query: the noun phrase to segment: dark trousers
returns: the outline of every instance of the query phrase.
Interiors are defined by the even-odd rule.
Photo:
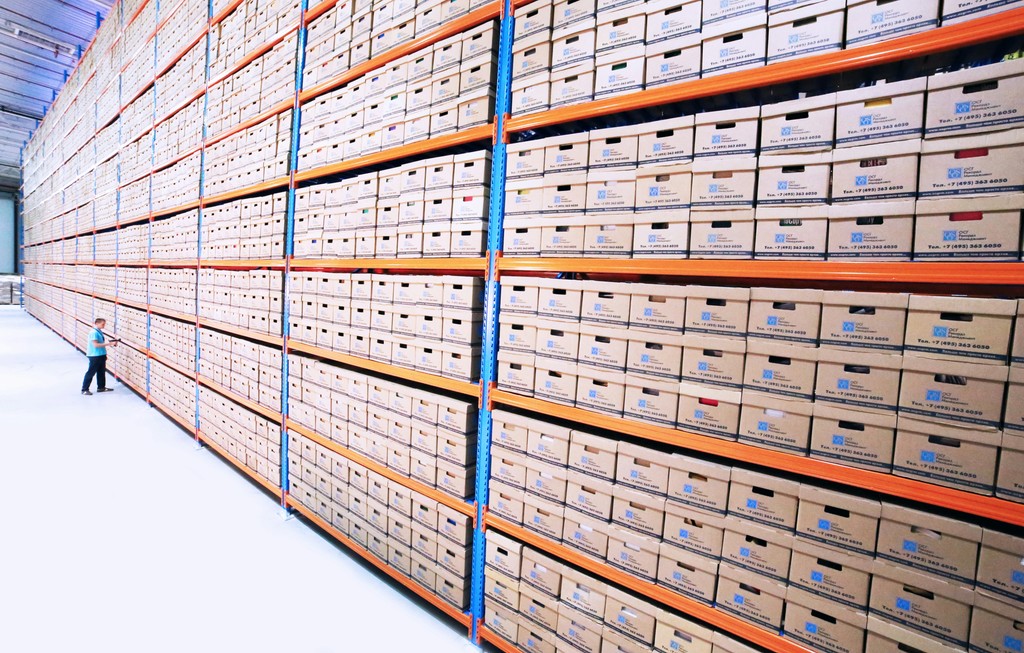
[[[82,391],[86,391],[90,388],[94,375],[97,379],[97,386],[99,390],[103,390],[106,386],[106,355],[89,357],[88,356],[89,366],[84,378],[82,387]]]

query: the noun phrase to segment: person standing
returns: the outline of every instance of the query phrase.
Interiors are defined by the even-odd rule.
[[[94,322],[94,327],[88,337],[87,355],[89,366],[84,378],[82,388],[82,394],[91,396],[90,387],[94,376],[97,378],[97,392],[109,392],[114,389],[106,387],[106,351],[109,346],[116,346],[118,342],[117,338],[107,342],[102,331],[106,323],[105,319],[97,318]]]

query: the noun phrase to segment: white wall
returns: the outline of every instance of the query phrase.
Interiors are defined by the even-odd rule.
[[[14,216],[14,200],[12,196],[7,194],[0,194],[0,274],[13,274],[15,270],[15,250],[17,241]]]

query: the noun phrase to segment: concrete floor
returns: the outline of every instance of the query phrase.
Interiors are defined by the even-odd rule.
[[[113,393],[88,397],[79,394],[86,359],[56,335],[17,307],[0,307],[0,438],[3,463],[2,485],[8,508],[0,529],[0,651],[27,652],[295,652],[453,653],[480,650],[469,643],[461,626],[443,620],[297,518],[286,520],[272,498],[208,450],[197,449],[193,439],[120,383]]]

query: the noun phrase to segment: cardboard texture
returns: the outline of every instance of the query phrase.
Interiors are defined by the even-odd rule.
[[[1024,208],[1024,195],[1000,195],[991,197],[969,199],[925,200],[917,204],[914,257],[923,260],[1019,260],[1021,241],[1021,213]]]
[[[901,416],[898,422],[896,445],[894,452],[894,474],[987,495],[992,493],[995,480],[996,456],[1001,437],[1001,431],[981,430],[975,425],[954,426],[931,421],[923,421]]]
[[[725,523],[721,514],[708,513],[669,501],[666,505],[665,524],[663,539],[667,543],[707,558],[715,560],[720,559],[724,535]]]
[[[821,598],[797,588],[790,587],[787,591],[784,630],[785,634],[818,650],[831,651],[837,653],[858,653],[863,652],[867,620],[867,614],[863,611],[856,611]]]
[[[868,603],[872,561],[870,557],[820,546],[816,543],[798,538],[794,542],[790,568],[789,583],[791,587],[795,587],[856,610],[866,610]]]
[[[870,556],[874,555],[882,505],[877,501],[865,499],[805,485],[801,487],[796,530],[797,536],[854,553]]]
[[[967,645],[971,607],[974,601],[974,594],[969,589],[912,570],[891,565],[877,559],[872,567],[873,575],[870,603],[871,612],[886,620],[923,633],[961,649]]]
[[[839,461],[844,464],[863,469],[891,472],[897,420],[895,415],[864,412],[825,403],[815,403],[810,446],[810,456],[814,458]]]
[[[1011,602],[1019,602],[1024,595],[1024,580],[1021,576],[1024,558],[1024,541],[1019,537],[986,528],[983,533],[978,567],[977,580],[979,588]]]
[[[934,297],[915,295],[910,299],[907,323],[906,350],[928,358],[974,361],[996,365],[1005,365],[1008,361],[1011,331],[1016,308],[1013,301],[1007,300],[955,297]]]
[[[967,585],[972,586],[976,575],[979,544],[982,537],[982,529],[975,525],[891,504],[883,504],[877,544],[877,556],[888,561],[905,565]]]

